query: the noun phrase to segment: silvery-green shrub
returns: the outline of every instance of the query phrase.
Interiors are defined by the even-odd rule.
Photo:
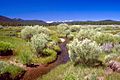
[[[98,60],[99,56],[100,55],[102,51],[100,46],[94,41],[92,41],[88,39],[84,39],[83,41],[79,41],[78,39],[74,39],[73,41],[68,44],[68,48],[69,56],[72,62],[73,61],[74,62],[79,60],[84,63],[89,63],[91,61]]]
[[[38,33],[38,34],[43,33],[47,35],[50,35],[50,30],[48,28],[41,26],[37,25],[32,28]]]
[[[118,33],[116,34],[120,36],[120,32]]]
[[[61,25],[60,23],[57,27],[57,31],[59,34],[63,34],[68,35],[70,33],[69,26],[67,24],[63,23]]]
[[[62,29],[62,28],[67,29],[69,28],[68,24],[64,23],[62,23],[58,25],[57,28]]]
[[[38,34],[43,33],[47,35],[50,35],[50,30],[48,28],[37,25],[35,26],[31,27],[33,26],[26,26],[21,32],[21,36],[23,39],[27,39],[30,40],[32,36]]]
[[[78,58],[79,58],[78,52],[76,52],[77,47],[76,49],[78,43],[78,39],[74,39],[72,42],[67,45],[68,46],[68,50],[69,56],[71,60],[71,61],[75,62],[77,59]]]
[[[67,24],[63,23],[64,24],[59,24],[57,27],[57,29],[59,33],[64,33],[62,32],[69,29],[69,26]]]
[[[82,40],[86,38],[91,39],[93,35],[94,36],[97,32],[95,30],[91,29],[86,29],[88,30],[82,29],[78,32],[78,33],[75,38],[79,38],[77,39]]]
[[[120,43],[120,35],[117,34],[115,35],[114,36],[115,43]]]
[[[102,33],[100,32],[98,33],[92,37],[92,40],[96,41],[97,43],[101,45],[105,43],[114,43],[115,42],[114,35],[109,33]]]
[[[72,25],[71,27],[70,25],[70,31],[73,32],[78,32],[80,30],[80,26],[76,25]]]
[[[32,26],[26,26],[21,32],[21,37],[24,39],[29,39],[35,34],[37,33],[34,31]]]
[[[75,36],[71,33],[66,37],[70,40],[72,40],[74,37]]]
[[[47,44],[49,40],[49,36],[48,36],[45,34],[42,33],[34,35],[31,39],[31,43],[36,50],[38,54],[40,52],[46,47],[46,43]]]
[[[120,44],[115,44],[112,50],[113,53],[120,54]]]

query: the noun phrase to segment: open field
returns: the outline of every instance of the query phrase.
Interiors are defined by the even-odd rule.
[[[56,26],[38,26],[40,25],[32,26],[10,27],[6,27],[0,28],[0,76],[0,80],[120,80],[120,25],[76,25],[60,24]]]

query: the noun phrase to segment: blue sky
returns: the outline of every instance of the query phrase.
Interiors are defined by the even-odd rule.
[[[120,0],[0,0],[0,15],[8,16],[9,17],[14,18],[31,19],[36,19],[48,21],[54,21],[71,20],[102,20],[107,19],[120,20]]]

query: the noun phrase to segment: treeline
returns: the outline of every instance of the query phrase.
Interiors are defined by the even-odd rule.
[[[32,22],[34,23],[30,22],[32,23],[20,22],[0,22],[0,25],[5,26],[24,26],[28,25],[31,26],[35,25],[48,26],[55,26],[61,23],[64,23],[62,22],[58,22],[48,23],[36,23]],[[90,21],[92,22],[88,21],[90,22],[86,21],[88,22],[83,22],[77,21],[79,22],[64,22],[65,23],[69,24],[70,25],[120,25],[120,22],[118,21]]]
[[[39,20],[25,20],[18,18],[16,18],[12,19],[5,16],[0,16],[0,25],[5,26],[24,26],[28,25],[31,26],[35,25],[46,26],[55,26],[61,23],[66,23],[70,25],[120,25],[120,21],[108,20],[94,21],[79,21],[65,22],[60,22],[46,23],[45,21]]]
[[[0,22],[0,25],[5,26],[26,26],[27,25],[31,26],[36,25],[42,25],[40,26],[44,25],[48,25],[45,23],[31,23],[19,22]]]
[[[63,23],[66,23],[70,25],[120,25],[120,21],[115,21],[109,20],[105,20],[103,21],[80,21],[66,22]],[[59,23],[55,22],[48,25],[58,25],[59,24],[63,22],[58,22]]]

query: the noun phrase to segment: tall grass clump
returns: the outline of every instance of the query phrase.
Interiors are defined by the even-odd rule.
[[[23,71],[25,71],[23,69],[14,65],[10,64],[6,63],[8,62],[0,61],[0,74],[9,73],[10,74],[12,79],[13,79],[17,76]]]
[[[18,59],[20,63],[25,64],[31,64],[32,62],[32,58],[34,57],[35,53],[35,51],[31,50],[35,48],[33,48],[29,45],[25,44],[21,46],[20,46],[17,51],[17,59]]]
[[[11,43],[2,41],[0,41],[0,51],[4,51],[13,50],[14,48],[14,47]]]

